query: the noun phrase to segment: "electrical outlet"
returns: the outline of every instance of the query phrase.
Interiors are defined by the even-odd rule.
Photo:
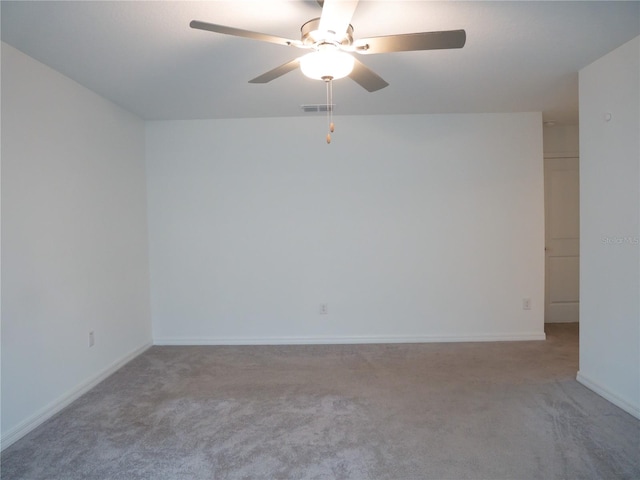
[[[89,334],[89,338],[88,345],[89,347],[93,347],[95,344],[95,336],[93,331],[90,331]]]
[[[523,310],[531,310],[531,299],[529,298],[524,298],[522,302],[522,306]]]
[[[328,313],[328,304],[324,303],[322,304],[320,304],[319,311],[320,314],[323,315],[327,315]]]

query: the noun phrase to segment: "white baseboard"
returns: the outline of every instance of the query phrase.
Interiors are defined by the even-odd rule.
[[[371,344],[394,343],[434,343],[457,342],[488,342],[546,340],[544,332],[538,333],[528,332],[526,333],[502,334],[486,334],[423,336],[350,336],[328,337],[160,337],[154,338],[154,345],[177,346],[200,345],[296,345],[321,344]]]
[[[119,369],[152,346],[149,342],[121,358],[116,361],[93,377],[89,379],[70,391],[49,404],[31,416],[3,435],[0,440],[1,450],[5,449],[46,421]]]
[[[640,405],[633,405],[610,391],[610,390],[589,378],[579,371],[576,378],[577,381],[594,392],[633,416],[640,419]]]

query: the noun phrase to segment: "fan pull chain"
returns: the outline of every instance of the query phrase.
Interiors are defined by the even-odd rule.
[[[334,107],[333,100],[333,86],[332,88],[333,83],[331,79],[329,87],[330,93],[329,105],[330,117],[329,129],[332,134],[334,132],[333,113],[333,105]]]
[[[333,133],[335,128],[333,121],[333,102],[332,81],[332,77],[328,77],[324,80],[326,84],[327,108],[328,132],[326,138],[327,143],[330,144],[331,142],[331,133]]]
[[[330,102],[330,90],[331,78],[329,78],[325,80],[326,86],[326,94],[327,116],[327,120],[329,124],[329,132],[327,133],[326,140],[329,145],[331,142],[330,121],[331,123]]]

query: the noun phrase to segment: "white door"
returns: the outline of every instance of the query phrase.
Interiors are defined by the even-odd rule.
[[[568,322],[578,322],[579,317],[579,158],[544,158],[545,193],[545,218],[546,240],[545,268],[546,272],[545,287],[545,322],[551,323]]]

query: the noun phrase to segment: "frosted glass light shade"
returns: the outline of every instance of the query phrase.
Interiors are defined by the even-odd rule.
[[[349,53],[331,49],[327,50],[319,50],[308,54],[300,58],[300,67],[303,74],[309,78],[321,80],[329,77],[335,80],[347,76],[352,72],[354,65],[354,59]]]

